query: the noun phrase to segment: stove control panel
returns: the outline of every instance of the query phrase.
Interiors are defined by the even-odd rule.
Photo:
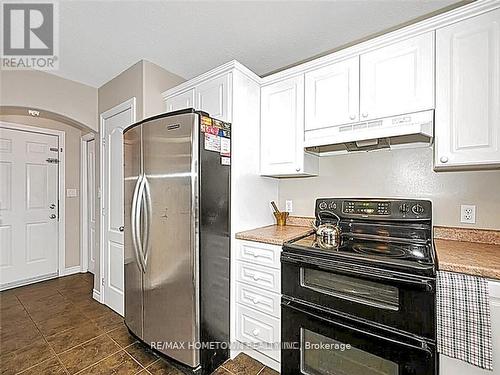
[[[358,218],[380,220],[431,220],[432,216],[431,202],[424,200],[417,200],[401,199],[397,200],[385,199],[339,198],[320,198],[316,200],[315,214],[321,213],[327,216],[330,211],[341,217],[350,218]]]

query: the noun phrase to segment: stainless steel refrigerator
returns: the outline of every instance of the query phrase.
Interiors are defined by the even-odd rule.
[[[175,364],[207,374],[228,358],[228,349],[222,343],[229,342],[230,171],[230,124],[210,118],[207,114],[190,109],[158,115],[140,122],[126,129],[124,135],[125,276],[125,322],[130,331],[141,340],[173,360]],[[216,342],[211,348],[203,349],[199,343]]]

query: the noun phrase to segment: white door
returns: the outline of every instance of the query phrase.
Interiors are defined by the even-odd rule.
[[[305,74],[305,130],[319,129],[359,121],[359,57],[357,56],[347,60],[335,63],[331,65],[309,72]]]
[[[11,129],[0,128],[0,288],[3,288],[57,274],[58,266],[58,162],[48,162],[49,158],[58,159],[58,136]]]
[[[230,91],[229,93],[231,74],[229,73],[218,77],[214,78],[202,83],[196,87],[195,91],[196,101],[196,109],[197,109],[207,112],[212,117],[224,121],[231,121],[230,115],[229,102]]]
[[[135,100],[120,105],[102,114],[101,118],[102,156],[101,161],[102,175],[102,217],[104,264],[102,277],[104,278],[103,288],[104,296],[104,303],[123,316],[124,309],[124,238],[123,234],[124,216],[123,189],[123,130],[135,121]]]
[[[291,175],[301,173],[304,162],[303,142],[304,138],[304,75],[299,75],[261,88],[261,175]]]
[[[87,174],[87,214],[88,226],[87,224],[88,231],[87,235],[88,255],[88,271],[95,274],[96,248],[96,214],[95,210],[96,198],[95,171],[95,140],[91,140],[86,142]]]
[[[361,121],[426,110],[434,108],[434,32],[430,32],[360,55],[360,107]]]
[[[194,108],[194,88],[187,91],[176,95],[167,99],[166,104],[167,112],[170,112],[183,109],[190,108]]]
[[[500,9],[456,23],[436,31],[436,101],[435,124],[435,168],[455,167],[484,166],[500,163]]]

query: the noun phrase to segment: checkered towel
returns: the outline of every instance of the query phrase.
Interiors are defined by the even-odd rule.
[[[437,337],[438,351],[442,354],[458,359],[487,370],[492,370],[492,339],[490,315],[488,283],[484,278],[471,276],[463,274],[438,271],[437,276]]]

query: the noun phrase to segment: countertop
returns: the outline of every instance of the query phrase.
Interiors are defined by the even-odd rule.
[[[490,244],[443,239],[434,239],[438,262],[438,270],[455,272],[495,279],[500,279],[500,245],[496,244]]]
[[[313,232],[313,229],[309,226],[304,226],[288,225],[284,226],[270,225],[264,227],[237,233],[236,236],[237,239],[266,243],[281,246],[285,242],[293,240],[309,234]]]
[[[456,228],[446,227],[434,227],[434,233],[436,250],[439,270],[462,273],[500,280],[500,231]],[[291,218],[292,222],[303,225],[289,225],[282,227],[271,225],[235,234],[237,239],[267,243],[281,246],[285,242],[294,240],[313,232],[312,228],[308,225],[312,218]]]

